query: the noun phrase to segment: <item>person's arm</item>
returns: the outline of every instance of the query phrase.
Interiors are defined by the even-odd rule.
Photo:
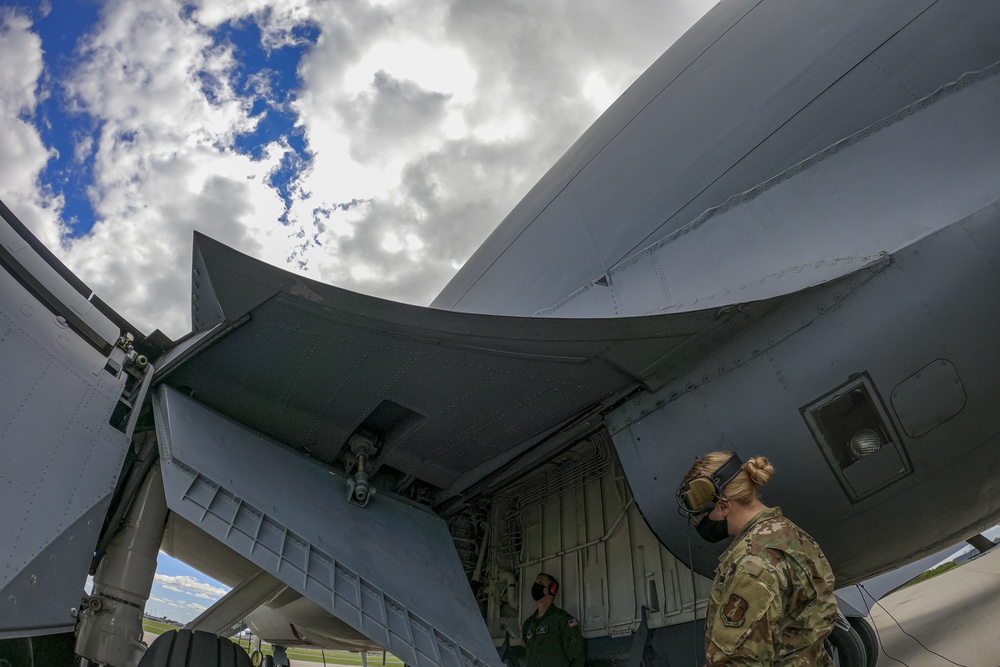
[[[570,667],[584,667],[586,659],[586,644],[579,624],[576,618],[571,617],[566,622],[566,626],[561,629],[562,645],[563,651],[569,663]]]
[[[726,586],[714,620],[708,648],[707,664],[714,667],[770,667],[776,658],[782,617],[784,610],[784,597],[782,593],[782,575],[778,567],[757,556],[747,556],[739,561],[736,571]]]

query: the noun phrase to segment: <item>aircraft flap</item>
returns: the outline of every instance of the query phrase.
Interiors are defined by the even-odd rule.
[[[347,480],[323,465],[213,411],[169,387],[160,386],[153,400],[167,503],[171,509],[414,667],[432,666],[469,667],[501,664],[468,584],[445,522],[424,508],[388,494],[376,493],[365,508],[347,502]]]

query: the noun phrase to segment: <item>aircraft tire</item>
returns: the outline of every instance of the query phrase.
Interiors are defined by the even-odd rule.
[[[867,667],[875,667],[880,653],[879,642],[878,637],[871,623],[864,618],[858,617],[850,617],[848,620],[851,626],[858,634],[864,646],[867,658]]]
[[[838,624],[829,638],[830,643],[836,648],[839,660],[839,667],[866,667],[874,663],[869,663],[864,644],[861,637],[853,627],[843,628]]]
[[[152,644],[138,663],[138,667],[252,667],[250,658],[244,649],[226,638],[202,631],[178,630],[171,630],[160,635]]]

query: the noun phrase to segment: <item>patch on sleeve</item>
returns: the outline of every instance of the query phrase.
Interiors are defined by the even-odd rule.
[[[732,656],[738,653],[759,658],[763,664],[770,664],[768,654],[773,653],[773,624],[781,617],[782,605],[774,575],[765,568],[758,576],[750,575],[742,565],[735,576],[727,584],[721,595],[715,623],[712,630],[711,642],[723,655]],[[751,572],[757,568],[751,567]]]
[[[721,612],[723,622],[728,626],[733,627],[737,627],[742,626],[745,620],[745,615],[749,608],[749,602],[735,593],[730,596],[729,600]]]
[[[576,618],[570,618],[568,622],[568,626],[572,628],[572,627],[576,627],[578,624],[578,622]]]

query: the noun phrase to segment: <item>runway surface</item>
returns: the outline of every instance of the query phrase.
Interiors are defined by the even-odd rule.
[[[875,606],[870,615],[876,626],[882,642],[882,651],[876,667],[896,667],[904,663],[910,667],[947,667],[958,664],[967,667],[999,667],[1000,661],[1000,548],[995,548],[983,556],[934,578],[894,593],[881,600],[882,608]]]

